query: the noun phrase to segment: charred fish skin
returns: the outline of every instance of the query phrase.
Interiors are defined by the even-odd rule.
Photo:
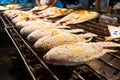
[[[87,61],[95,59],[100,57],[104,55],[105,53],[110,52],[117,52],[114,50],[108,49],[104,49],[104,47],[112,47],[110,46],[117,47],[115,46],[120,47],[120,44],[115,43],[111,42],[101,42],[99,43],[77,43],[67,44],[59,46],[53,48],[44,55],[43,58],[46,62],[51,64],[58,65],[79,65],[80,63],[87,62]]]

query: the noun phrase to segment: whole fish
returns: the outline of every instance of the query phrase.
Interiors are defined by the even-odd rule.
[[[97,12],[88,11],[84,10],[80,10],[82,11],[75,11],[71,13],[59,20],[55,22],[56,24],[61,25],[75,24],[84,22],[95,18],[99,15]]]
[[[23,35],[27,36],[32,32],[36,30],[39,30],[49,28],[64,28],[62,29],[67,28],[69,28],[69,26],[57,26],[53,23],[47,22],[39,22],[38,24],[32,25],[32,24],[28,26],[24,27],[20,30],[21,35]]]
[[[57,65],[77,65],[90,60],[98,58],[104,55],[105,53],[110,52],[116,52],[115,50],[107,49],[103,48],[106,47],[120,47],[120,44],[115,43],[111,42],[97,42],[95,43],[77,43],[67,44],[59,46],[53,48],[44,55],[43,58],[47,63],[49,63]]]
[[[48,35],[52,35],[51,36],[59,33],[66,32],[71,33],[84,32],[84,30],[82,29],[75,29],[69,30],[65,29],[67,30],[64,29],[52,28],[51,28],[46,28],[42,29],[36,30],[32,32],[27,36],[27,40],[31,42],[34,42],[38,40],[38,39]]]
[[[88,32],[89,36],[85,34],[78,35],[70,33],[64,32],[61,33],[59,33],[55,35],[51,36],[51,35],[40,38],[39,40],[35,42],[34,47],[35,48],[38,50],[48,51],[49,50],[54,47],[65,44],[67,44],[75,42],[87,42],[91,40],[93,36],[98,36],[94,34],[89,34]],[[89,39],[86,39],[87,38]]]

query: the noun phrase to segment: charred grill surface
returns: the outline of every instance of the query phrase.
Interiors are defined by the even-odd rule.
[[[108,80],[106,79],[119,80],[120,78],[120,49],[116,49],[119,51],[115,53],[108,53],[98,59],[93,60],[83,64],[76,66],[70,67],[72,66],[57,66],[45,63],[44,62],[42,59],[42,53],[36,52],[32,47],[32,43],[27,42],[27,41],[24,37],[20,35],[18,30],[15,29],[14,24],[12,24],[10,20],[5,16],[3,15],[4,16],[0,17],[3,22],[5,26],[5,29],[8,34],[13,42],[15,46],[18,50],[18,51],[26,66],[26,67],[34,80]],[[106,24],[99,23],[95,21],[91,21],[80,24],[70,25],[72,29],[75,28],[81,28],[85,30],[87,32],[91,32],[97,34],[98,36],[97,38],[93,38],[92,42],[93,41],[95,42],[100,41],[104,41],[104,37],[107,36],[109,36],[109,32]],[[118,43],[120,43],[120,40],[115,41]]]

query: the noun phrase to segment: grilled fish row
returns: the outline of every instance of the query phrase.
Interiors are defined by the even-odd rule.
[[[89,42],[92,38],[93,37],[97,37],[97,35],[91,33],[79,34],[80,35],[74,34],[75,30],[66,30],[63,28],[68,28],[70,27],[65,25],[72,24],[74,24],[84,22],[94,18],[98,16],[98,13],[94,12],[82,11],[75,11],[69,10],[68,13],[67,13],[64,12],[68,11],[65,9],[60,9],[53,7],[48,8],[44,6],[42,7],[36,7],[29,11],[25,11],[13,10],[5,11],[4,14],[8,16],[20,31],[20,34],[26,36],[28,41],[33,42],[35,42],[34,43],[33,47],[40,51],[42,50],[47,52],[43,57],[44,60],[49,63],[57,65],[76,65],[82,62],[85,62],[99,57],[103,55],[107,52],[115,52],[115,50],[105,49],[104,48],[104,47],[115,46],[120,47],[120,44],[115,43],[111,42],[106,42],[88,43],[85,42]],[[57,17],[57,15],[55,14],[57,10],[58,10],[57,14],[59,13],[59,16],[64,14],[62,14],[63,13],[65,13],[64,16],[65,15],[68,15],[59,20],[54,23],[47,19],[45,18],[52,18]],[[33,15],[36,10],[40,10],[36,12],[39,16],[44,18],[45,19],[39,19],[37,15]],[[84,30],[80,29],[76,31],[77,32],[84,32]],[[61,14],[60,13],[60,12],[63,12]],[[63,26],[64,24],[65,26]]]

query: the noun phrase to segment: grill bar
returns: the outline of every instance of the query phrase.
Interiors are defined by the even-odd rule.
[[[102,61],[102,62],[111,67],[119,71],[120,71],[120,68],[119,68],[115,66],[110,63],[107,62],[102,59],[99,58],[98,60]]]
[[[85,80],[82,76],[78,74],[75,70],[71,69],[71,67],[67,67],[71,70],[72,70],[72,72],[78,76],[80,80]]]
[[[120,59],[120,57],[114,54],[108,54],[110,55],[119,59]]]
[[[107,80],[107,78],[98,71],[94,70],[89,64],[85,64],[86,66],[90,68],[92,72],[98,74],[100,77],[101,75],[101,80],[104,80],[102,79]]]
[[[81,76],[74,70],[73,69],[73,73],[77,75],[81,80],[86,80]]]
[[[1,14],[0,18],[2,21],[5,27],[9,27],[7,26],[11,27],[11,23],[10,22],[6,17],[5,15]]]
[[[25,64],[25,65],[30,73],[33,79],[34,80],[36,80],[34,76],[29,67],[27,64],[27,63],[24,58],[21,52],[18,47],[9,33],[5,27],[5,30],[12,41],[19,53],[22,59]]]

